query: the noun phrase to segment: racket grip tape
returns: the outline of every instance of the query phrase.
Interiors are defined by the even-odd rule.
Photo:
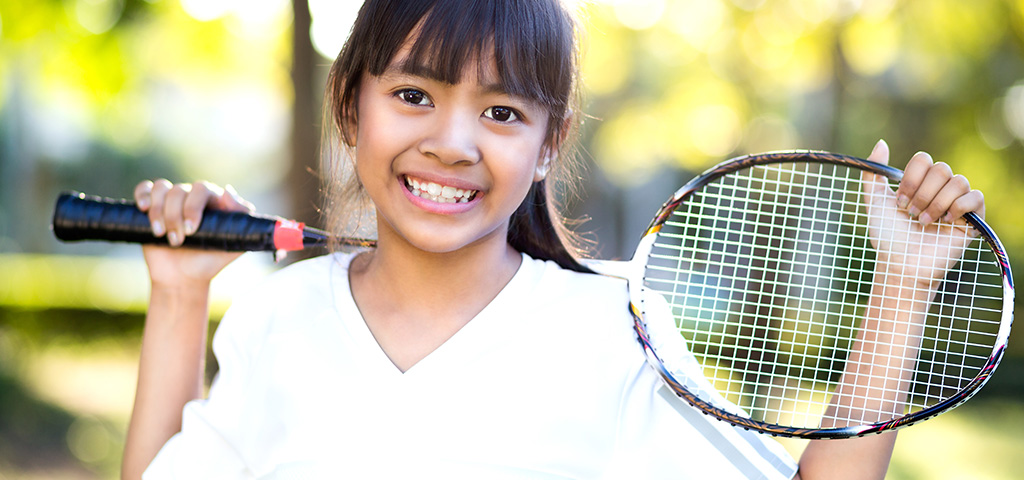
[[[297,250],[326,244],[327,235],[315,229],[305,227],[303,223],[267,216],[238,212],[206,210],[196,233],[185,237],[184,246],[203,249],[229,251],[260,251]],[[66,192],[58,197],[52,222],[52,229],[55,236],[64,242],[90,240],[96,240],[148,244],[167,244],[166,236],[160,237],[154,236],[148,215],[138,209],[135,203],[124,199],[114,199],[88,195],[76,192]]]

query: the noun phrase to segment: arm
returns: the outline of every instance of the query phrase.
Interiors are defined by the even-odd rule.
[[[135,197],[140,209],[148,212],[156,236],[167,235],[170,247],[146,246],[143,250],[150,274],[151,292],[143,335],[136,397],[127,435],[121,474],[123,479],[137,479],[171,436],[180,431],[183,407],[188,401],[202,397],[207,333],[209,288],[212,278],[240,254],[179,249],[186,235],[194,232],[206,207],[228,210],[252,210],[251,206],[239,198],[233,191],[202,183],[191,185],[173,185],[164,180],[156,182],[143,182],[136,187]]]
[[[872,241],[878,253],[871,296],[860,333],[854,344],[839,386],[825,415],[824,427],[847,423],[844,419],[855,418],[872,423],[892,418],[894,413],[903,409],[917,356],[920,336],[929,306],[944,275],[959,259],[971,236],[965,232],[933,224],[939,218],[948,222],[971,210],[984,215],[984,202],[981,193],[971,189],[965,178],[953,175],[948,166],[934,163],[927,154],[920,153],[912,158],[897,192],[893,192],[884,180],[867,174],[863,180]],[[799,478],[884,478],[896,439],[896,431],[845,440],[816,440],[810,441],[801,458]],[[888,163],[888,147],[880,141],[868,158],[881,163]],[[952,237],[958,241],[935,241]],[[900,246],[913,245],[913,250]]]
[[[920,334],[928,305],[935,292],[915,285],[906,285],[901,282],[902,276],[882,273],[876,270],[871,299],[863,322],[875,325],[864,325],[857,339],[836,393],[824,416],[822,426],[829,427],[847,423],[841,419],[858,418],[868,424],[892,418],[894,413],[902,408],[913,370],[918,345],[912,341]],[[845,475],[855,478],[884,478],[889,464],[897,433],[887,432],[882,434],[843,440],[814,440],[809,443],[800,460],[800,474],[806,478],[841,478]]]
[[[181,411],[185,403],[202,395],[208,313],[207,302],[208,286],[173,288],[162,288],[154,285],[144,328],[137,389],[126,441],[122,467],[122,479],[141,478],[142,473],[166,441],[181,429]]]

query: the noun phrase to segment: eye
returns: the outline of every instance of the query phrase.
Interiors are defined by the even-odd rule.
[[[429,106],[433,104],[430,99],[424,92],[413,89],[404,89],[397,92],[397,96],[403,101],[410,104]]]
[[[521,119],[521,117],[517,111],[509,107],[499,106],[494,106],[486,109],[482,114],[487,117],[499,122],[505,123],[509,123],[517,121]]]

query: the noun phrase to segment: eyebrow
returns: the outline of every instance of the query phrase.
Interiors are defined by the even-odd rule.
[[[442,83],[454,85],[448,81],[440,71],[433,69],[426,65],[404,61],[405,62],[394,62],[388,65],[384,71],[380,76],[383,78],[390,78],[410,76],[423,78]],[[529,101],[529,98],[521,95],[517,95],[507,90],[501,82],[492,82],[479,85],[483,93],[503,95]]]

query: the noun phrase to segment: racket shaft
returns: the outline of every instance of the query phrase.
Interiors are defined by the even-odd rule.
[[[196,233],[185,237],[184,246],[195,248],[228,251],[260,251],[293,250],[325,245],[327,241],[326,234],[298,223],[271,217],[238,212],[206,210]],[[166,236],[156,237],[153,233],[148,215],[138,209],[135,203],[125,200],[104,198],[75,193],[66,193],[59,197],[55,208],[52,226],[55,236],[62,241],[96,240],[148,244],[167,244]]]

